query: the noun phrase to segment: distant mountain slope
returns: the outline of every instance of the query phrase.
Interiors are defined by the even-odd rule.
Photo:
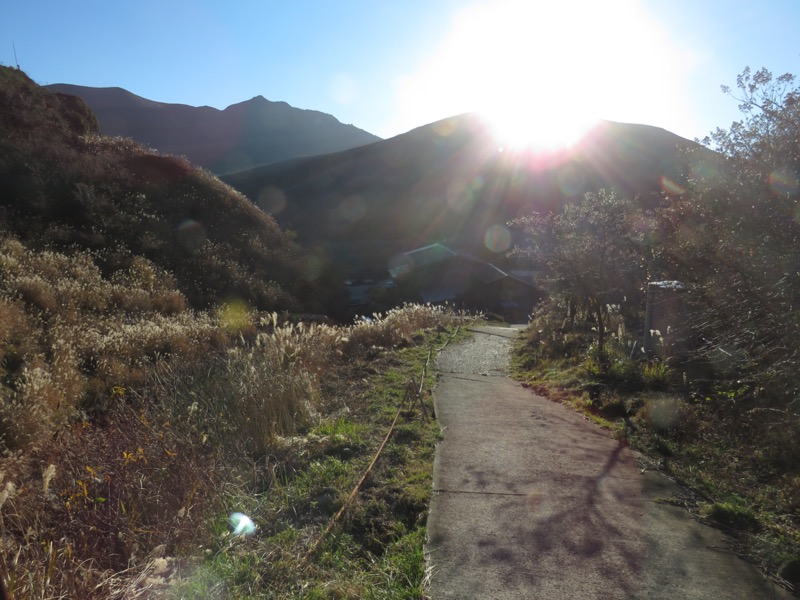
[[[283,225],[298,232],[301,242],[324,253],[327,259],[353,272],[363,267],[378,273],[386,268],[394,254],[441,240],[494,261],[503,254],[508,242],[487,237],[508,235],[502,229],[508,220],[538,210],[550,208],[602,186],[614,186],[628,193],[644,195],[662,191],[677,192],[691,160],[707,160],[712,154],[696,144],[664,130],[649,126],[602,122],[569,152],[543,154],[502,152],[486,123],[472,113],[434,123],[376,144],[323,156],[309,157],[226,175],[223,179],[273,215]],[[685,153],[694,148],[694,157]]]
[[[103,135],[129,137],[163,153],[185,156],[193,163],[217,173],[224,173],[296,157],[330,153],[379,141],[378,137],[353,126],[343,124],[329,114],[295,108],[284,102],[272,102],[260,96],[220,110],[206,106],[198,107],[157,102],[140,97],[121,88],[97,88],[66,84],[46,85],[50,90],[78,96],[90,107],[97,117]]]

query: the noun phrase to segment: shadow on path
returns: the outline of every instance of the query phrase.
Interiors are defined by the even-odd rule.
[[[638,468],[635,454],[578,414],[534,394],[503,376],[505,355],[497,344],[503,337],[476,335],[471,341],[448,350],[439,365],[446,367],[435,392],[437,415],[444,429],[444,440],[437,449],[434,477],[434,494],[428,526],[428,547],[432,568],[431,592],[433,599],[574,598],[694,598],[733,599],[788,598],[781,590],[773,590],[755,569],[734,556],[708,549],[724,546],[720,533],[696,523],[681,509],[656,501],[677,491],[668,480]],[[482,340],[492,339],[484,350]]]

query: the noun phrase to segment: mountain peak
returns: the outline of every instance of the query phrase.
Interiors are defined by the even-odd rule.
[[[303,156],[331,153],[372,143],[381,139],[352,125],[345,125],[332,116],[317,111],[300,109],[281,101],[270,101],[262,95],[229,106],[224,110],[157,102],[138,97],[121,88],[96,88],[62,84],[50,87],[82,98],[96,115],[103,134],[132,138],[164,153],[185,156],[192,162],[216,173],[224,173]]]
[[[244,104],[249,104],[259,106],[265,106],[276,107],[278,106],[288,108],[294,110],[305,110],[293,106],[284,101],[273,101],[266,98],[262,95],[257,95],[252,98],[248,101],[241,103]]]

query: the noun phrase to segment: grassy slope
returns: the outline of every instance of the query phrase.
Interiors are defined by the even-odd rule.
[[[442,345],[446,334],[420,335],[418,329],[463,322],[461,317],[437,309],[409,306],[371,322],[346,327],[277,325],[272,318],[251,344],[234,348],[224,354],[151,371],[143,385],[115,391],[116,404],[101,421],[77,420],[59,429],[55,437],[1,461],[5,487],[0,499],[0,520],[5,533],[1,567],[7,586],[20,597],[87,598],[212,598],[373,597],[420,598],[424,592],[423,531],[437,428],[407,396],[411,379],[416,390],[429,348]],[[405,404],[398,426],[372,474],[335,528],[308,560],[304,559],[373,456],[396,410]],[[253,537],[231,536],[227,517],[234,512],[247,513],[259,528]],[[431,370],[422,384],[428,412]]]
[[[0,441],[7,449],[20,447],[50,433],[82,410],[94,413],[108,409],[113,388],[140,384],[148,368],[174,356],[189,361],[221,349],[231,338],[253,331],[241,316],[252,310],[319,310],[324,291],[305,275],[305,257],[287,233],[248,200],[207,173],[178,158],[158,155],[128,140],[100,137],[94,116],[79,99],[43,90],[19,70],[0,66]]]
[[[5,67],[0,70],[0,176],[0,227],[33,249],[48,249],[71,253],[75,249],[91,250],[104,276],[128,268],[138,256],[173,274],[175,285],[193,307],[205,308],[233,295],[264,311],[297,307],[297,294],[305,292],[300,251],[271,218],[212,176],[180,158],[158,155],[129,140],[98,136],[95,118],[78,98],[51,93],[35,85],[23,72]]]

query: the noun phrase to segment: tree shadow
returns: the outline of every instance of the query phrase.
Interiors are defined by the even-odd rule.
[[[626,469],[630,472],[632,458],[621,443],[608,454],[602,467],[596,475],[581,478],[576,495],[549,497],[547,490],[534,491],[526,497],[497,503],[495,509],[498,522],[516,522],[501,539],[478,540],[478,547],[483,548],[481,562],[505,563],[510,586],[534,589],[546,576],[550,581],[559,573],[576,572],[590,588],[610,597],[629,597],[636,591],[639,572],[643,569],[647,553],[647,544],[642,516],[644,510],[638,481],[624,474]],[[555,485],[575,485],[574,479],[565,474],[560,483],[556,477]],[[525,518],[520,518],[520,499],[525,501]]]

